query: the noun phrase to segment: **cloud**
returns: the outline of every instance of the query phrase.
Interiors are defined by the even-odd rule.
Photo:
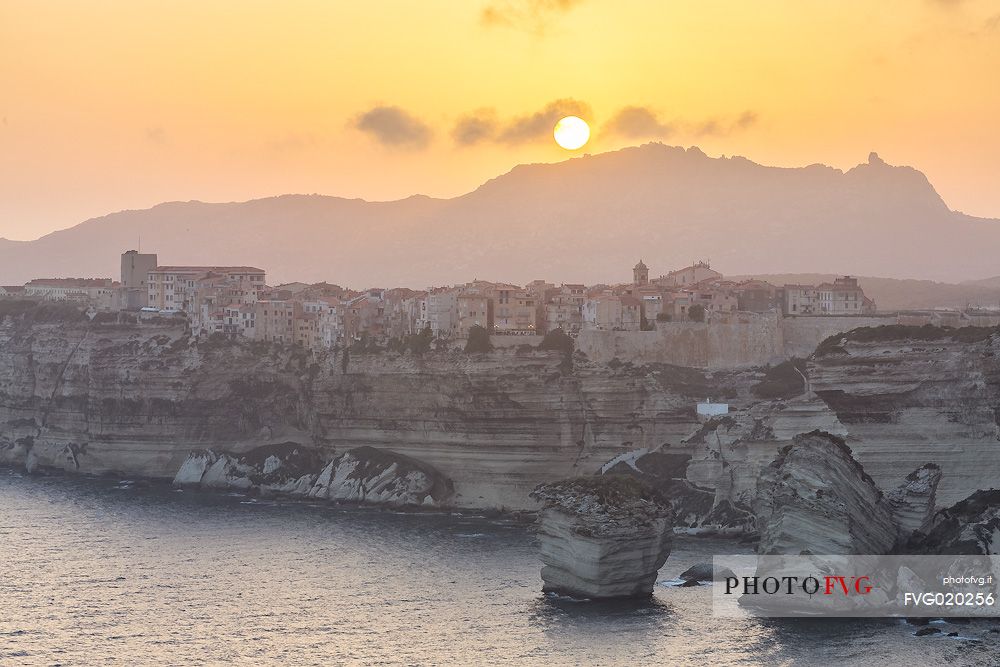
[[[594,117],[590,104],[573,98],[563,98],[550,102],[535,112],[518,116],[508,120],[498,118],[495,110],[491,108],[480,109],[460,117],[452,128],[451,136],[456,145],[471,146],[488,142],[510,145],[516,145],[539,141],[550,141],[555,124],[564,116],[575,115],[583,118],[592,125]],[[698,136],[725,136],[750,129],[758,122],[758,113],[748,110],[734,116],[709,118],[700,120],[666,119],[649,106],[629,105],[619,109],[601,128],[601,133],[633,139],[662,139],[678,134]]]
[[[653,109],[643,106],[627,106],[620,109],[603,128],[605,132],[633,139],[654,139],[663,138],[679,133],[683,133],[698,136],[723,136],[748,129],[757,123],[758,117],[754,111],[746,111],[733,118],[711,118],[694,121],[681,119],[664,120]]]
[[[758,113],[749,110],[743,112],[737,119],[734,124],[737,129],[747,129],[758,122]]]
[[[498,140],[504,143],[511,144],[524,143],[550,135],[557,121],[565,116],[572,115],[579,116],[589,121],[593,116],[590,106],[584,102],[568,98],[553,101],[537,112],[516,118],[507,124],[498,135]]]
[[[383,145],[389,147],[416,149],[424,148],[429,144],[432,132],[428,125],[399,107],[395,106],[377,106],[359,115],[353,120],[353,127],[369,135]]]
[[[696,123],[693,129],[693,133],[699,136],[725,136],[740,131],[748,129],[757,123],[758,117],[756,113],[752,111],[745,111],[734,119],[730,120],[714,118]]]
[[[647,107],[639,106],[628,106],[619,110],[604,127],[607,132],[620,135],[629,138],[664,138],[672,134],[675,129],[671,124],[663,122],[658,118],[656,113]]]
[[[454,142],[463,146],[470,146],[494,138],[497,132],[498,124],[495,111],[491,109],[481,109],[458,119],[451,133]]]
[[[487,26],[499,26],[528,31],[537,34],[544,33],[551,21],[556,17],[566,13],[581,4],[583,0],[490,0],[483,9],[481,13],[481,22]]]

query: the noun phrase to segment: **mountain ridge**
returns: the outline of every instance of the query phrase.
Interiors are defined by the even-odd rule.
[[[357,286],[425,286],[462,282],[476,278],[525,282],[538,278],[559,282],[620,282],[630,279],[630,267],[642,255],[656,275],[699,259],[711,259],[722,273],[841,273],[909,276],[953,282],[997,274],[989,248],[1000,243],[1000,220],[973,217],[950,210],[924,174],[915,168],[890,165],[873,152],[867,161],[846,171],[823,165],[772,168],[740,156],[710,157],[696,147],[685,148],[653,143],[556,162],[518,165],[465,194],[444,200],[419,194],[386,202],[313,194],[285,194],[239,202],[166,201],[150,208],[110,213],[29,241],[0,241],[0,284],[17,284],[36,277],[117,274],[118,254],[135,246],[141,235],[143,249],[160,254],[160,262],[178,264],[255,264],[267,270],[269,282],[326,280]]]

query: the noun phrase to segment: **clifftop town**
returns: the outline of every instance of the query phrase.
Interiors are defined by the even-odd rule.
[[[0,296],[76,303],[92,312],[136,311],[142,316],[183,316],[195,335],[219,335],[303,346],[310,350],[329,349],[363,340],[378,343],[420,335],[443,342],[467,341],[473,328],[480,328],[492,336],[539,336],[559,328],[574,338],[582,331],[653,331],[675,322],[721,323],[740,312],[786,316],[829,315],[870,315],[876,306],[853,278],[847,276],[815,286],[797,285],[777,286],[761,280],[730,281],[703,260],[654,278],[642,259],[635,265],[631,282],[612,285],[556,284],[537,279],[523,286],[477,279],[462,285],[435,287],[420,291],[402,288],[354,290],[327,283],[267,285],[265,270],[250,266],[190,266],[160,265],[156,254],[130,250],[121,255],[121,278],[35,279],[22,286],[3,287]]]
[[[882,313],[853,276],[842,276],[814,284],[777,284],[756,278],[729,279],[704,260],[654,277],[643,259],[633,266],[631,281],[614,284],[553,283],[538,279],[522,285],[476,279],[464,284],[416,290],[400,287],[356,290],[325,282],[267,285],[265,269],[252,266],[206,266],[162,265],[157,255],[130,250],[122,254],[120,278],[34,279],[22,286],[0,287],[0,298],[71,303],[87,311],[89,316],[115,314],[124,321],[168,317],[184,323],[195,337],[213,336],[298,346],[313,352],[360,347],[427,349],[468,346],[478,332],[479,338],[470,349],[539,344],[546,333],[559,330],[575,340],[575,347],[597,361],[619,360],[718,368],[761,365],[808,354],[831,334],[863,326],[930,324],[955,327],[1000,325],[1000,311],[952,310]]]

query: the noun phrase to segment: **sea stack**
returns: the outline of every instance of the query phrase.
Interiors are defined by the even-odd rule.
[[[754,506],[760,538],[758,554],[884,554],[889,552],[897,541],[898,529],[892,507],[878,487],[855,458],[843,439],[823,431],[814,431],[797,436],[762,473]]]
[[[531,495],[543,505],[538,520],[538,536],[541,550],[543,591],[580,598],[595,599],[649,597],[658,572],[669,555],[672,534],[673,512],[667,498],[644,482],[628,476],[605,475],[569,479],[541,485]]]

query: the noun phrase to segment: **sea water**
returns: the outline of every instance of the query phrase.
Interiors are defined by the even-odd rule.
[[[914,628],[900,621],[744,619],[712,617],[710,586],[679,588],[658,584],[649,602],[588,604],[541,594],[540,564],[530,525],[511,519],[486,518],[471,512],[412,513],[173,489],[166,485],[65,476],[35,477],[0,468],[0,665],[25,665],[404,664],[651,665],[851,665],[1000,664],[1000,635],[990,632],[1000,621],[976,621],[967,625],[941,625],[941,636],[913,637]],[[717,553],[750,553],[735,541],[679,538],[659,578],[662,583]]]

